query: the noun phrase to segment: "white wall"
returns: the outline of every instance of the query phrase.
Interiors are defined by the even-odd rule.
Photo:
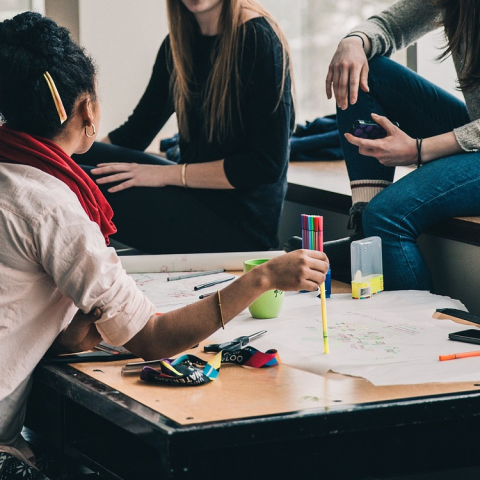
[[[32,10],[44,14],[44,4],[43,0],[0,0],[0,21],[5,21],[3,20],[9,19],[18,14],[25,11]]]
[[[60,3],[56,0],[44,0],[44,15],[53,19],[60,25],[68,29],[75,42],[79,43],[79,28],[78,5],[78,0],[64,0]],[[42,0],[36,0],[39,5]]]
[[[460,99],[464,100],[462,93],[455,89],[456,73],[451,56],[442,62],[435,61],[435,58],[444,50],[445,44],[445,38],[443,29],[439,29],[421,38],[417,45],[417,72],[425,78],[439,86]]]
[[[79,0],[79,14],[80,42],[95,59],[99,69],[99,87],[103,110],[99,138],[127,119],[146,88],[158,50],[167,32],[167,22],[164,1],[152,0],[131,1],[119,0]]]

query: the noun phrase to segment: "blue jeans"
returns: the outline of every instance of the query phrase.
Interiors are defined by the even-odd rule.
[[[474,152],[445,157],[428,163],[389,186],[371,200],[363,213],[363,225],[365,236],[380,236],[382,241],[385,290],[413,289],[433,290],[433,283],[427,266],[416,244],[417,237],[429,227],[451,216],[480,216],[480,153]],[[371,112],[383,115],[400,124],[400,128],[413,138],[424,138],[445,133],[470,121],[465,104],[408,69],[384,57],[376,57],[370,61],[369,83],[370,93],[360,92],[357,104],[351,105],[344,111],[338,109],[337,116],[342,144],[350,180],[380,180],[393,181],[394,168],[382,166],[375,158],[360,155],[357,148],[346,141],[343,135],[357,119],[371,119]]]

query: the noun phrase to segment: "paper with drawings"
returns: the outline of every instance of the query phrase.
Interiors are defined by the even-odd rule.
[[[320,301],[315,294],[287,294],[281,315],[277,319],[265,320],[252,319],[247,312],[231,322],[225,331],[218,332],[209,339],[216,342],[228,340],[240,335],[251,334],[262,329],[268,330],[266,334],[254,341],[253,346],[263,350],[274,348],[278,350],[283,363],[314,373],[323,374],[329,370],[348,375],[363,377],[377,385],[411,384],[435,382],[480,381],[480,357],[462,360],[439,362],[439,354],[476,350],[475,346],[448,340],[448,333],[464,329],[466,325],[460,325],[448,320],[437,320],[430,317],[437,308],[464,308],[460,301],[419,291],[404,291],[399,292],[383,292],[367,300],[353,300],[348,294],[332,296],[327,302],[330,355],[323,354]]]
[[[249,335],[263,329],[267,330],[266,334],[255,340],[252,345],[262,350],[274,348],[278,350],[283,363],[304,370],[319,374],[325,373],[329,370],[348,375],[363,377],[377,385],[411,384],[435,382],[480,381],[480,357],[440,362],[438,355],[476,350],[477,346],[448,340],[448,333],[468,328],[448,320],[436,320],[431,317],[436,308],[451,308],[466,309],[459,301],[421,291],[402,291],[398,292],[383,292],[369,299],[355,300],[348,294],[333,295],[327,302],[330,349],[330,355],[323,354],[323,348],[320,301],[316,293],[286,293],[283,309],[277,319],[260,320],[252,318],[247,310],[209,338],[209,342],[220,342],[230,340],[241,335]],[[223,288],[231,282],[197,291],[192,288],[201,283],[226,277],[226,273],[214,274],[171,282],[167,282],[168,273],[132,274],[141,291],[154,302],[158,312],[166,312],[198,301],[199,295]]]
[[[235,277],[235,276],[224,272],[222,273],[212,274],[168,282],[167,278],[172,275],[168,273],[146,273],[130,274],[135,281],[137,286],[144,295],[151,300],[159,313],[164,313],[198,301],[200,295],[205,294],[219,290],[232,283],[233,280],[209,287],[197,291],[193,288],[198,285],[227,278]],[[181,272],[174,275],[180,275],[190,273],[188,272]]]
[[[243,262],[250,259],[263,258],[271,259],[286,253],[283,251],[261,251],[257,252],[226,252],[218,253],[184,254],[148,255],[126,256],[119,257],[127,273],[170,272],[183,272],[204,271],[222,268],[233,271],[234,270],[243,271]]]

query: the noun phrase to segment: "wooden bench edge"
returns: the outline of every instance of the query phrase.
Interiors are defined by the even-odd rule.
[[[348,215],[351,204],[351,196],[322,189],[311,187],[289,182],[286,196],[286,200],[292,202],[323,209],[337,213]],[[426,233],[440,237],[465,243],[480,246],[480,217],[453,217],[439,223],[429,228]]]

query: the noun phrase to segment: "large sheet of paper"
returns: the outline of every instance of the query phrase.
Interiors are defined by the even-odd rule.
[[[261,251],[257,252],[230,252],[216,253],[194,254],[149,255],[131,256],[120,256],[122,264],[128,273],[174,272],[199,271],[213,270],[223,268],[227,270],[236,270],[243,271],[243,262],[250,259],[254,259],[265,258],[270,259],[286,253],[282,251]]]
[[[172,281],[168,281],[168,278],[172,276],[170,273],[145,273],[131,274],[136,283],[137,287],[150,299],[155,306],[158,313],[164,313],[190,304],[198,301],[200,296],[220,290],[231,283],[232,281],[223,282],[213,286],[201,289],[196,291],[194,287],[198,285],[230,278],[237,278],[234,274],[222,273],[204,275],[191,278]],[[187,274],[189,272],[182,272],[178,275]]]
[[[267,333],[253,342],[255,347],[264,350],[275,347],[284,363],[309,372],[322,374],[330,370],[339,373],[366,378],[375,385],[392,385],[443,382],[480,381],[480,357],[450,361],[439,361],[438,355],[475,350],[475,346],[448,340],[448,333],[467,328],[448,320],[436,320],[431,317],[436,308],[466,308],[458,300],[418,291],[402,291],[397,292],[383,292],[369,299],[355,300],[347,294],[333,295],[327,302],[330,354],[324,355],[323,347],[320,301],[316,294],[306,293],[287,294],[281,315],[277,319],[267,320],[252,319],[247,311],[230,323],[225,331],[217,332],[210,340],[217,342],[265,329]]]
[[[382,292],[369,299],[355,300],[348,294],[333,295],[327,302],[328,325],[330,352],[327,356],[323,352],[323,344],[320,300],[316,293],[287,293],[281,314],[277,319],[261,320],[252,318],[247,309],[228,324],[225,330],[220,330],[210,337],[209,342],[223,342],[242,335],[249,335],[261,330],[267,330],[266,334],[256,339],[252,345],[262,350],[277,349],[284,363],[302,370],[322,375],[330,370],[339,373],[366,378],[375,385],[414,384],[436,382],[480,381],[480,357],[439,362],[439,355],[477,350],[475,345],[447,340],[449,333],[468,328],[448,320],[433,319],[432,315],[437,308],[456,308],[465,310],[463,304],[457,300],[420,291],[402,291],[397,292]],[[199,294],[211,292],[224,287],[230,282],[199,291],[192,289],[196,284],[229,276],[225,273],[192,278],[186,280],[167,282],[168,273],[143,273],[132,275],[140,288],[153,302],[161,313],[198,301]],[[210,269],[218,266],[209,263]]]

